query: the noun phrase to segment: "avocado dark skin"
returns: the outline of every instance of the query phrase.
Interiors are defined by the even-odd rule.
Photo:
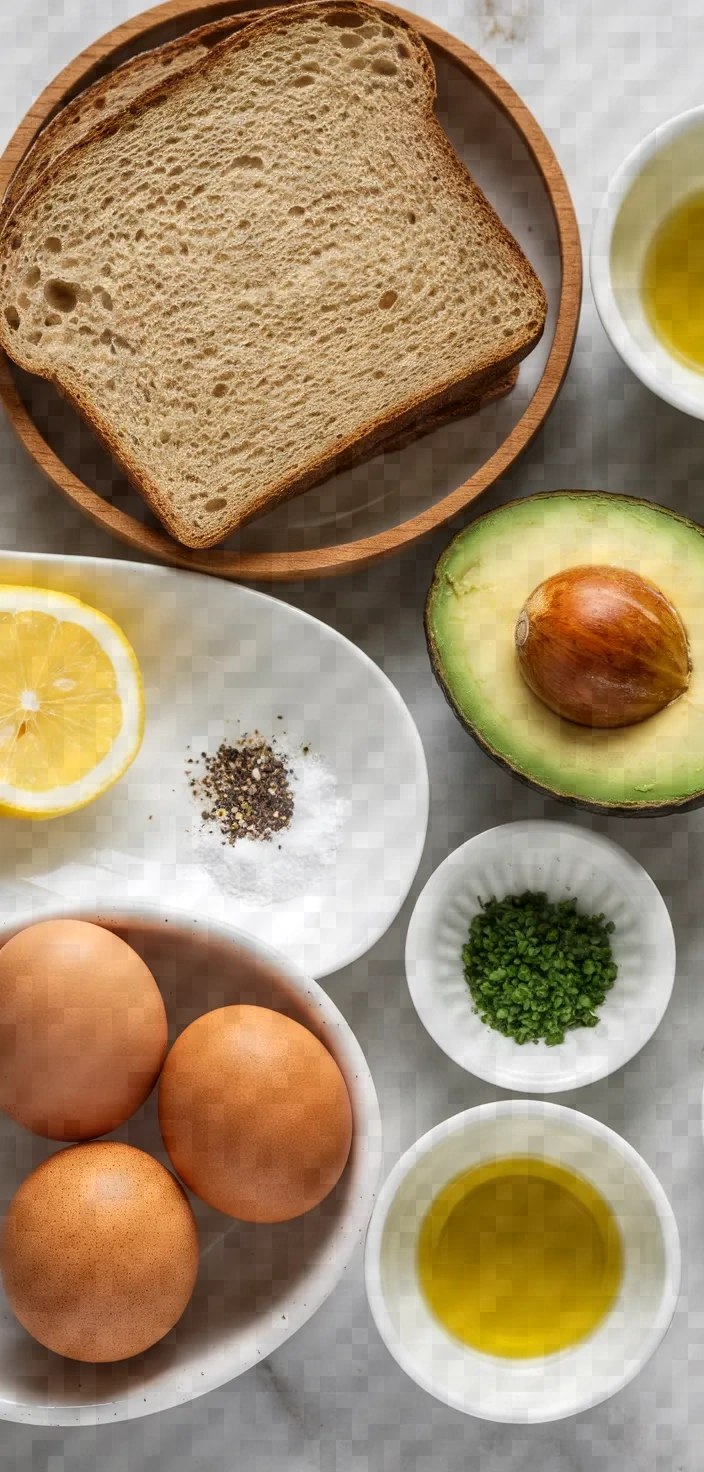
[[[469,527],[456,534],[438,559],[424,607],[424,627],[431,667],[436,680],[451,709],[464,728],[482,750],[500,767],[525,786],[567,806],[606,816],[613,815],[637,818],[672,815],[693,810],[704,805],[704,790],[679,800],[648,801],[646,797],[637,803],[623,803],[577,797],[558,792],[546,784],[517,769],[506,754],[497,752],[473,724],[458,704],[444,677],[442,653],[437,646],[431,627],[431,611],[444,571],[444,565],[451,548],[466,535]],[[568,491],[543,492],[526,499],[535,502],[545,500],[557,495],[579,496],[580,492]],[[652,503],[642,498],[614,496],[608,498],[634,506],[652,507]],[[702,536],[702,528],[689,519],[668,510],[666,514]],[[488,512],[470,523],[471,528],[497,513]],[[506,509],[520,503],[513,501],[498,510]]]

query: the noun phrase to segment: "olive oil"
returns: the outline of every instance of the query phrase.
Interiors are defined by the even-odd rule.
[[[418,1251],[418,1271],[421,1288],[431,1312],[453,1337],[476,1350],[496,1356],[522,1358],[542,1356],[567,1349],[594,1330],[613,1304],[623,1275],[620,1231],[610,1208],[597,1189],[571,1171],[535,1157],[503,1158],[477,1167],[453,1179],[435,1199],[421,1226]]]
[[[669,214],[657,229],[646,254],[642,280],[642,295],[645,311],[653,331],[672,355],[694,370],[704,372],[704,191],[690,196]]]

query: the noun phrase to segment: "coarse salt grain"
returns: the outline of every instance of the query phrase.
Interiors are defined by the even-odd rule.
[[[289,826],[275,833],[271,839],[237,838],[235,843],[224,841],[219,828],[204,827],[200,816],[194,818],[194,857],[220,889],[233,897],[258,906],[264,906],[316,891],[334,863],[342,841],[344,825],[352,805],[339,795],[337,779],[325,761],[307,748],[303,750],[278,737],[269,743],[273,751],[285,761],[293,800],[293,813]]]

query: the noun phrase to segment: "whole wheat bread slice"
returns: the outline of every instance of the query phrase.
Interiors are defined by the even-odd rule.
[[[98,115],[104,123],[167,76],[185,70],[220,42],[261,17],[261,10],[248,10],[190,31],[170,42],[134,56],[84,90],[62,108],[42,131],[14,174],[4,196],[3,211],[9,213],[65,149],[79,142],[94,129]],[[516,369],[498,380],[491,392],[487,390],[479,397],[475,394],[444,412],[420,417],[399,436],[393,435],[389,443],[384,442],[383,449],[398,448],[454,419],[474,414],[486,404],[511,392],[519,375]],[[352,464],[357,457],[353,451],[347,462]]]
[[[423,42],[402,20],[355,0],[321,0],[262,17],[144,96],[62,155],[6,219],[0,234],[0,342],[22,367],[54,381],[91,423],[171,532],[188,547],[212,546],[249,519],[426,420],[477,398],[508,374],[539,340],[545,321],[546,299],[533,269],[452,150],[434,115],[435,71]]]
[[[482,391],[469,398],[446,404],[443,408],[421,415],[402,430],[394,431],[370,453],[374,454],[394,452],[403,449],[421,437],[425,436],[459,419],[468,417],[508,394],[515,386],[520,370],[515,366],[509,373],[495,381],[487,381]],[[337,471],[360,462],[361,456],[353,451],[346,465],[337,464]],[[365,459],[372,458],[368,454]]]
[[[481,392],[476,391],[472,396],[448,403],[440,410],[420,414],[402,430],[393,431],[362,452],[355,445],[337,459],[334,471],[339,472],[352,468],[361,463],[365,463],[381,454],[394,453],[457,420],[472,416],[490,404],[504,397],[514,388],[518,378],[519,370],[517,366],[498,381],[487,381]]]
[[[98,115],[103,123],[166,77],[187,68],[206,54],[215,45],[261,17],[261,10],[248,10],[190,31],[171,42],[136,55],[85,89],[61,109],[41,133],[20,164],[8,186],[3,203],[3,214],[12,210],[65,149],[81,141],[94,129]],[[381,448],[385,451],[399,448],[455,419],[475,414],[480,408],[512,391],[519,373],[515,370],[499,378],[494,387],[479,396],[475,393],[439,414],[421,416],[399,435],[395,434]],[[358,458],[353,448],[345,463],[353,464]]]
[[[115,116],[138,97],[169,76],[184,70],[206,55],[215,44],[242,29],[261,14],[256,9],[196,29],[164,45],[136,55],[85,89],[61,109],[40,133],[14,173],[3,198],[3,209],[9,211],[16,206],[24,193],[34,185],[65,149],[81,141],[92,131],[98,121],[104,122]]]

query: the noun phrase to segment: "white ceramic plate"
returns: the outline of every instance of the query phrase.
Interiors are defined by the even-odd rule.
[[[669,914],[660,893],[643,868],[615,844],[597,834],[563,823],[524,821],[488,830],[465,843],[440,865],[422,891],[411,918],[406,945],[406,972],[413,1003],[427,1030],[449,1057],[479,1078],[508,1089],[547,1094],[582,1086],[607,1076],[637,1054],[656,1030],[669,1002],[675,975],[675,942]],[[481,901],[529,891],[546,891],[551,901],[576,898],[582,913],[603,914],[617,927],[610,940],[619,975],[600,1009],[597,1026],[568,1031],[562,1044],[548,1047],[543,1041],[520,1045],[478,1020],[463,973],[461,951]]]
[[[114,928],[145,959],[160,986],[168,1013],[170,1042],[202,1012],[243,1001],[284,1012],[318,1035],[336,1060],[345,1078],[353,1110],[353,1141],[350,1157],[339,1183],[319,1207],[292,1221],[270,1225],[234,1221],[191,1196],[200,1238],[199,1274],[191,1302],[173,1330],[146,1353],[114,1364],[86,1365],[51,1353],[35,1342],[14,1319],[0,1286],[0,1418],[43,1426],[83,1426],[136,1418],[191,1401],[260,1362],[306,1322],[333,1290],[361,1241],[375,1197],[382,1156],[381,1123],[375,1089],[366,1060],[348,1024],[325,992],[282,957],[229,927],[210,920],[195,921],[163,906],[117,905],[109,908],[74,906],[73,915]],[[63,1146],[31,1134],[0,1114],[0,1202],[3,1215],[15,1190],[30,1171]],[[134,1117],[110,1136],[149,1152],[169,1167],[158,1127],[157,1096],[155,1091]],[[10,938],[15,926],[0,923],[0,945]]]
[[[312,617],[269,596],[208,577],[141,564],[111,560],[0,553],[0,583],[33,583],[75,594],[114,618],[133,643],[145,680],[147,723],[142,751],[125,777],[98,801],[76,813],[41,824],[0,818],[0,918],[38,914],[60,897],[70,904],[125,903],[154,898],[195,915],[229,921],[278,949],[309,974],[322,977],[357,959],[382,936],[400,909],[417,870],[425,839],[428,809],[428,774],[419,735],[405,704],[384,674],[354,645]],[[268,738],[284,736],[293,748],[308,744],[334,777],[340,814],[337,850],[326,851],[327,863],[309,843],[299,865],[285,868],[286,899],[271,884],[253,897],[247,876],[218,873],[222,852],[216,841],[203,849],[199,808],[188,785],[186,758],[256,729]]]

